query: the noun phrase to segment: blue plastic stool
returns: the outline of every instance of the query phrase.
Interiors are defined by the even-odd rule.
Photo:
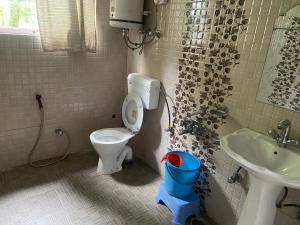
[[[191,195],[190,195],[181,199],[172,196],[168,194],[164,187],[163,183],[160,187],[160,188],[159,192],[156,198],[156,202],[159,204],[165,205],[172,213],[173,218],[172,222],[176,225],[185,225],[188,218],[192,216],[193,216],[197,219],[200,219],[200,200],[198,196],[193,191]]]

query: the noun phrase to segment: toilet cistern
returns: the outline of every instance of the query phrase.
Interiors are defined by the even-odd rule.
[[[142,125],[144,109],[150,110],[157,109],[158,107],[160,88],[160,82],[156,79],[136,73],[133,73],[128,75],[128,94],[124,100],[122,110],[122,119],[125,127],[119,128],[107,128],[94,131],[90,136],[91,143],[99,156],[99,159],[97,171],[102,174],[111,174],[122,170],[122,164],[124,160],[132,160],[132,148],[126,143],[140,131]]]

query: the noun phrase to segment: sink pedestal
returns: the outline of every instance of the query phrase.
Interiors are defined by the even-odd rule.
[[[280,193],[284,186],[294,188],[300,189],[300,157],[299,150],[295,148],[284,148],[280,146],[272,138],[246,128],[244,128],[221,138],[220,143],[221,149],[223,150],[234,160],[248,172],[250,179],[250,186],[248,194],[237,225],[273,225],[276,214],[276,201]]]
[[[237,225],[273,225],[274,223],[276,212],[276,202],[279,195],[283,187],[283,186],[257,177],[250,173],[249,172],[250,182],[250,186],[243,208]]]

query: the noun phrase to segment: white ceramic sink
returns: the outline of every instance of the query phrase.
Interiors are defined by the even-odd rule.
[[[233,159],[241,166],[248,171],[250,179],[250,188],[239,220],[238,225],[273,225],[276,212],[276,208],[275,206],[277,198],[284,186],[300,189],[300,149],[291,149],[279,147],[273,139],[257,132],[244,128],[222,138],[221,141],[221,148]]]
[[[226,136],[221,139],[221,146],[224,151],[240,165],[249,171],[264,179],[286,186],[296,188],[300,188],[300,156],[295,149],[280,148],[275,141],[269,137],[253,131],[249,129],[242,129]]]

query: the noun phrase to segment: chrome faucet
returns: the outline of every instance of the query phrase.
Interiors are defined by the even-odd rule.
[[[211,110],[211,113],[223,118],[228,116],[229,110],[227,106],[217,106],[215,109]]]
[[[180,134],[180,135],[188,133],[197,136],[204,136],[209,133],[211,132],[207,126],[203,123],[203,119],[202,116],[198,117],[196,116],[204,113],[202,112],[204,111],[199,111],[197,112],[189,113],[185,116],[180,125],[184,127],[184,129]],[[225,106],[215,106],[217,107],[209,111],[209,113],[221,118],[225,118],[228,114],[229,109]]]
[[[290,130],[291,126],[291,122],[288,120],[283,120],[279,122],[278,127],[277,127],[280,132],[279,133],[274,129],[269,130],[268,133],[277,143],[280,147],[285,147],[289,145],[295,146],[299,146],[300,144],[298,140],[293,139],[289,139]]]
[[[200,114],[202,112],[194,112],[196,113],[189,114],[182,120],[181,125],[182,127],[183,125],[184,129],[180,134],[180,135],[188,133],[191,134],[196,135],[200,135],[207,132],[207,129],[202,122],[202,121],[196,118],[196,115]]]

